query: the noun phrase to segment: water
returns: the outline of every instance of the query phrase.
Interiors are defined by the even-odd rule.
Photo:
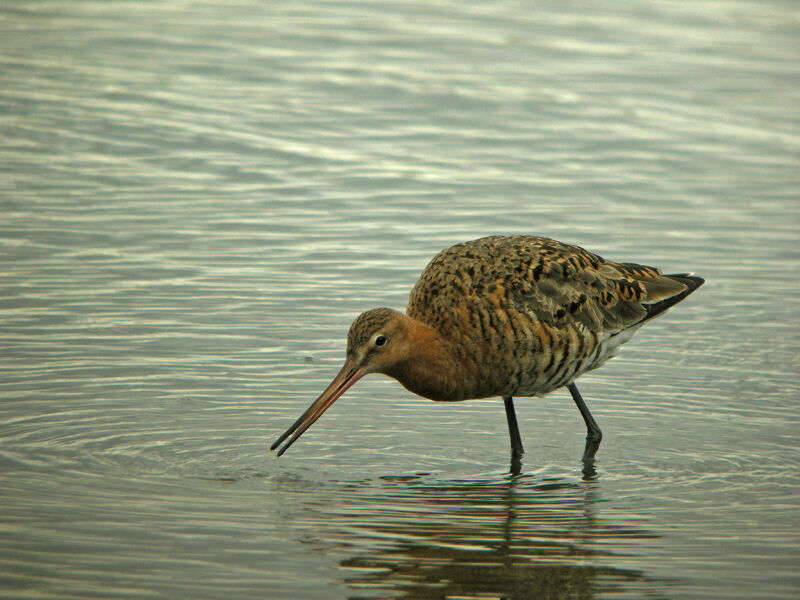
[[[800,14],[793,2],[504,3],[5,2],[0,10],[0,507],[0,595],[5,598],[796,598],[800,593],[798,430],[800,166]],[[565,391],[516,404],[527,453],[520,478],[509,477],[506,419],[499,399],[441,406],[412,396],[388,378],[368,377],[351,390],[280,460],[266,448],[321,391],[339,367],[350,320],[374,305],[402,308],[416,276],[436,251],[452,243],[494,233],[531,233],[579,243],[605,256],[702,274],[708,283],[679,307],[641,330],[613,362],[581,379],[581,390],[605,433],[593,481],[580,477],[584,424]]]

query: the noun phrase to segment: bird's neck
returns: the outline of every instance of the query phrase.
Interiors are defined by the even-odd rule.
[[[452,401],[465,399],[463,380],[463,368],[455,353],[451,342],[430,326],[416,319],[404,315],[403,323],[407,342],[405,357],[387,370],[386,374],[396,379],[405,387],[414,393],[433,400]]]

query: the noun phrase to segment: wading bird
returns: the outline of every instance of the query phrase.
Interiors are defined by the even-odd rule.
[[[513,403],[514,396],[541,396],[566,385],[587,425],[587,436],[583,460],[585,473],[593,473],[593,459],[603,435],[574,384],[577,377],[604,364],[646,322],[694,292],[705,280],[690,274],[665,275],[657,268],[631,263],[610,262],[582,248],[546,238],[517,235],[487,237],[446,248],[431,260],[412,289],[405,315],[389,308],[376,308],[360,314],[350,326],[344,366],[321,395],[271,447],[272,451],[289,438],[278,452],[279,457],[352,385],[368,373],[382,373],[396,379],[411,392],[435,401],[457,401],[500,396],[504,401],[511,440],[512,472],[518,472],[523,449]]]

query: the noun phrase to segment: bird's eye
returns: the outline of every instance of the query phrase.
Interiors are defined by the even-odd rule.
[[[375,345],[376,346],[378,347],[386,345],[387,339],[384,335],[377,335],[374,341]]]

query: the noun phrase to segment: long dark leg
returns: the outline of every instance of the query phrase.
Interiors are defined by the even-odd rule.
[[[513,403],[512,396],[503,396],[506,413],[509,429],[512,453],[511,460],[510,472],[512,476],[518,476],[521,472],[521,459],[524,453]]]
[[[582,459],[586,468],[591,468],[591,464],[602,439],[602,432],[592,416],[574,383],[570,383],[567,387],[583,417],[587,427],[587,433],[585,451]]]
[[[518,425],[513,403],[513,400],[511,396],[503,396],[509,429],[512,453],[512,461],[514,457],[520,458],[524,453],[523,445],[522,444]]]

